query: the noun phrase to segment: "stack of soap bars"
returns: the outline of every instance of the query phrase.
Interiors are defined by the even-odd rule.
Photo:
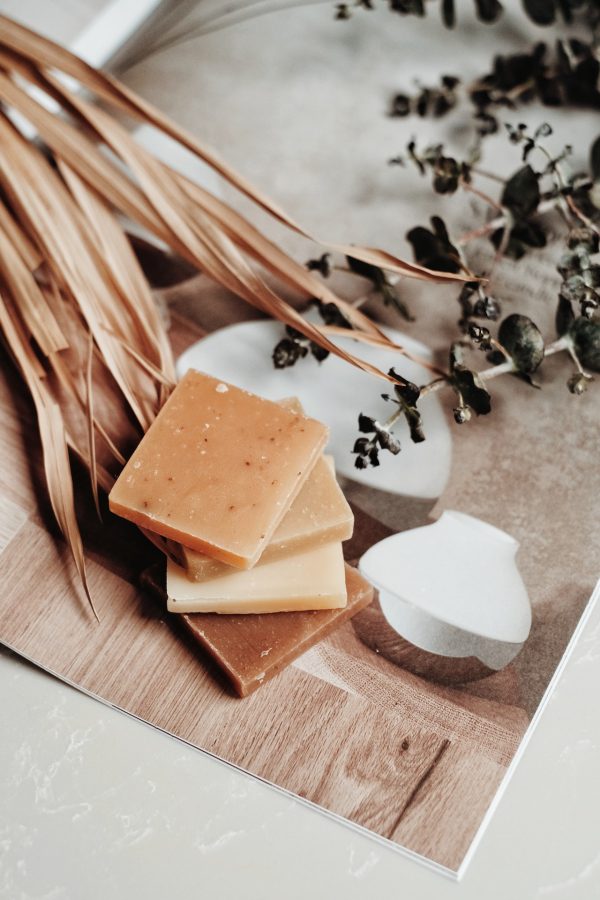
[[[167,553],[166,574],[153,574],[154,585],[166,593],[168,611],[178,614],[193,636],[217,661],[239,694],[246,695],[335,627],[370,602],[373,592],[355,571],[343,563],[342,542],[352,535],[353,515],[336,480],[332,460],[322,453],[328,437],[325,426],[305,415],[297,400],[272,402],[192,370],[180,382],[124,468],[109,497],[110,509],[158,537]]]

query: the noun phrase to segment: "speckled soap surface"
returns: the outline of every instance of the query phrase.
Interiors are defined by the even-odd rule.
[[[258,565],[294,554],[300,551],[329,542],[349,540],[353,531],[353,513],[336,480],[331,457],[324,456],[318,460],[286,515],[276,530],[271,541],[262,554]],[[231,567],[182,546],[181,550],[188,577],[199,582],[231,574]]]
[[[317,461],[260,557],[259,564],[290,555],[306,548],[333,541],[345,541],[352,536],[354,519],[352,511],[337,481],[333,457],[324,455]],[[182,545],[176,545],[174,558],[184,566],[190,579],[200,582],[232,573],[231,568],[225,564],[208,556],[189,549]],[[288,398],[280,401],[280,405],[292,412],[304,415],[304,409],[297,398]]]
[[[112,511],[150,530],[240,568],[248,568],[255,563],[315,464],[327,439],[327,429],[321,423],[202,373],[190,370],[178,385],[124,468],[110,495],[109,502]]]

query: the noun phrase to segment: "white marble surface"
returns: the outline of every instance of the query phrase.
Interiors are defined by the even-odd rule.
[[[0,742],[0,897],[10,900],[85,900],[134,897],[159,900],[201,896],[219,900],[240,896],[253,900],[320,898],[408,897],[412,900],[508,900],[592,900],[600,895],[600,724],[595,696],[600,677],[600,608],[598,604],[462,880],[457,883],[176,740],[73,690],[5,651],[0,654],[0,702],[2,710],[2,738]]]
[[[6,652],[0,652],[0,897],[9,900],[93,900],[97,898],[251,898],[386,898],[486,900],[595,900],[600,894],[600,720],[596,693],[600,678],[600,611],[597,607],[464,876],[458,884],[253,779],[66,686]],[[73,36],[103,4],[97,0],[0,0],[0,7],[63,40]],[[248,156],[250,147],[232,147],[232,156]],[[284,189],[280,168],[276,187]]]

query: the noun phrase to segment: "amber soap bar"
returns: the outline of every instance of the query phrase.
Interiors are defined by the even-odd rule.
[[[320,640],[370,604],[373,598],[373,588],[354,568],[346,565],[345,573],[348,602],[342,609],[227,616],[205,613],[171,616],[172,620],[183,625],[197,644],[213,658],[239,696],[245,697],[273,677]],[[164,565],[158,564],[144,574],[143,581],[163,601],[165,596]]]
[[[353,532],[354,516],[336,479],[332,456],[323,456],[318,460],[264,551],[257,565],[260,566],[322,544],[344,541],[350,538]],[[201,582],[231,574],[231,567],[209,557],[182,546],[178,549],[182,567],[186,568],[188,579]]]
[[[226,614],[249,614],[304,610],[340,608],[347,604],[342,547],[340,541],[319,546],[282,559],[258,565],[247,571],[230,569],[231,574],[199,583],[189,580],[186,570],[178,566],[171,560],[167,560],[167,606],[169,611],[178,613],[207,612]]]
[[[250,568],[258,560],[319,457],[327,440],[327,429],[323,424],[205,374],[190,370],[179,383],[127,463],[109,496],[110,509],[140,526],[235,567]]]

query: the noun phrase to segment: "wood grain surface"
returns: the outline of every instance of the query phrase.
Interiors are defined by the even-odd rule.
[[[518,706],[516,687],[505,678],[483,696],[432,685],[377,657],[357,637],[349,622],[248,699],[235,698],[210,660],[201,656],[176,621],[136,587],[137,575],[156,553],[129,524],[107,517],[104,526],[83,521],[88,536],[90,581],[101,622],[97,624],[90,615],[65,547],[52,534],[38,474],[38,455],[33,416],[9,361],[4,358],[0,397],[3,427],[0,439],[0,567],[3,589],[0,599],[0,640],[56,674],[151,723],[453,870],[459,866],[527,725],[527,717]],[[175,319],[171,337],[178,351],[199,334],[190,324]]]

